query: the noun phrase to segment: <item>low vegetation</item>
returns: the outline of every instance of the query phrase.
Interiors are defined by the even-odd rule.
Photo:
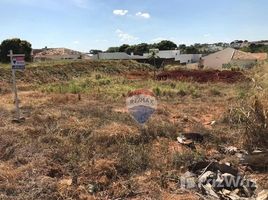
[[[212,159],[224,162],[227,158],[220,152],[222,146],[234,146],[251,151],[257,149],[267,149],[267,117],[268,99],[267,64],[260,65],[251,71],[245,72],[250,79],[233,83],[219,82],[211,82],[201,83],[190,81],[166,80],[153,80],[153,70],[147,65],[124,61],[114,61],[96,62],[80,62],[31,64],[24,73],[18,73],[18,85],[22,113],[26,121],[20,124],[12,124],[11,120],[14,115],[13,95],[10,88],[10,69],[0,68],[0,163],[0,199],[132,199],[171,199],[172,195],[179,199],[200,199],[195,193],[186,192],[177,186],[180,175],[186,171],[187,167],[197,162]],[[152,117],[146,125],[141,126],[129,115],[125,103],[128,92],[139,88],[145,88],[153,90],[158,100],[158,108]],[[175,141],[181,132],[196,132],[206,135],[203,143],[196,143],[194,150]],[[266,183],[260,179],[258,174],[253,173],[257,180],[259,188],[264,188]],[[236,157],[229,157],[231,161],[238,162]]]

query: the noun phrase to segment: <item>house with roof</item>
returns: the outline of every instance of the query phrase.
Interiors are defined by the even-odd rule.
[[[156,57],[161,60],[162,60],[162,63],[169,64],[181,64],[198,63],[202,56],[201,54],[180,54],[180,50],[160,50],[156,51]],[[95,55],[94,55],[93,59],[108,60],[136,60],[140,62],[148,62],[148,61],[150,57],[150,53],[145,53],[141,56],[142,55],[134,55],[132,52],[130,55],[126,53],[122,52],[106,53],[108,52],[102,52]]]
[[[134,60],[147,59],[143,56],[137,55],[135,55],[133,53],[130,55],[124,52],[115,52],[111,53],[105,52],[101,52],[93,56],[93,59],[106,60]]]

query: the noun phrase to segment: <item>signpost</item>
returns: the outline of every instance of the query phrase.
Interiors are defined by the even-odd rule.
[[[21,118],[20,113],[19,105],[18,92],[16,84],[16,70],[24,70],[25,68],[25,61],[24,59],[25,55],[23,54],[13,54],[13,52],[14,51],[10,50],[10,54],[8,55],[10,58],[12,71],[13,87],[14,94],[14,98],[16,109],[16,118],[12,121],[16,122],[20,122],[24,120],[24,118]]]

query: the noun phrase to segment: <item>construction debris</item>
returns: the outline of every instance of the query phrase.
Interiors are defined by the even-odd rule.
[[[181,183],[185,188],[190,189],[194,189],[198,190],[201,194],[206,196],[206,199],[212,199],[235,200],[249,200],[253,198],[255,194],[256,188],[256,183],[253,181],[248,179],[240,174],[237,169],[231,166],[225,164],[221,164],[217,162],[201,162],[189,167],[190,172],[186,172],[181,178]],[[257,195],[261,198],[267,193],[263,192],[264,193]]]

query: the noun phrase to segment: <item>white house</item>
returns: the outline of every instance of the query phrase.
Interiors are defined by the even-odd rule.
[[[107,60],[123,60],[140,59],[146,59],[142,56],[132,54],[130,55],[126,53],[122,52],[118,52],[110,53],[102,52],[95,55],[94,54],[94,59]]]
[[[158,51],[160,52],[156,53],[156,56],[160,57],[158,58],[170,59],[174,58],[179,55],[180,55],[180,50],[161,50],[163,51]],[[147,58],[151,55],[149,53],[145,53],[144,52],[143,57]]]
[[[181,64],[197,63],[199,62],[202,56],[202,54],[180,54],[175,57],[175,61],[180,61]]]
[[[161,51],[158,51],[156,54],[157,57],[162,59],[175,60],[173,61],[179,63],[183,64],[194,63],[198,63],[200,59],[203,56],[200,54],[180,54],[180,50],[165,50]],[[94,54],[93,59],[108,60],[132,60],[130,59],[137,60],[145,60],[149,58],[150,57],[150,53],[144,53],[143,56],[138,55],[134,55],[133,53],[130,55],[126,53],[122,52],[118,52],[110,53],[102,52],[95,55]]]

